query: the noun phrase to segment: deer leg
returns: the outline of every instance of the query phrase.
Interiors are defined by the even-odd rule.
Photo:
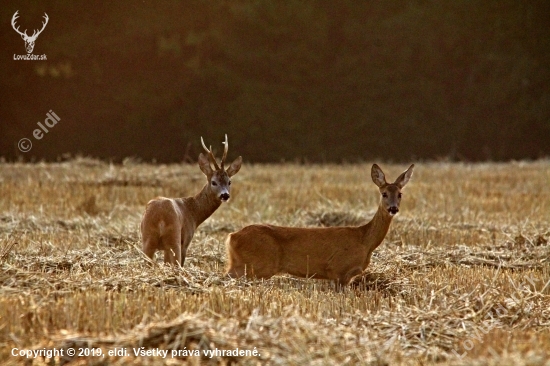
[[[342,292],[346,284],[344,283],[342,279],[336,279],[333,281],[335,286],[335,291],[338,292]]]
[[[158,249],[159,241],[159,240],[158,236],[154,236],[152,235],[143,238],[143,242],[142,251],[152,260],[153,260],[155,251]]]
[[[367,258],[365,262],[364,268],[366,269],[370,263],[372,255],[374,250],[372,250],[368,253]]]
[[[181,261],[181,257],[180,232],[176,230],[170,230],[164,234],[164,235],[161,239],[163,243],[164,251],[164,262],[173,265],[182,265]]]
[[[181,237],[181,265],[182,267],[184,263],[186,258],[186,253],[192,238],[192,234],[191,236],[187,236],[187,235]]]
[[[361,267],[354,267],[343,275],[339,277],[337,281],[341,286],[345,286],[349,284],[353,278],[357,276],[362,274],[362,272],[363,272]]]

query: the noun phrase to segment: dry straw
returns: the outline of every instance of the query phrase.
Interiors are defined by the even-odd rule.
[[[185,196],[200,189],[204,179],[195,165],[149,165],[129,162],[119,167],[84,158],[57,164],[0,164],[0,339],[3,364],[26,364],[26,358],[11,356],[12,349],[57,349],[102,347],[103,352],[126,347],[128,356],[57,358],[58,363],[143,364],[205,363],[278,364],[503,364],[546,365],[550,355],[550,161],[476,165],[441,163],[418,164],[412,181],[405,189],[400,215],[396,217],[384,242],[375,252],[368,272],[340,294],[326,281],[277,276],[268,281],[235,280],[222,276],[226,260],[224,240],[228,233],[251,223],[265,222],[283,225],[310,226],[358,225],[370,220],[378,202],[377,188],[368,180],[370,165],[326,166],[273,165],[245,166],[234,181],[232,199],[200,227],[190,247],[185,269],[165,267],[160,257],[151,267],[141,252],[138,225],[146,201],[155,196]],[[133,348],[170,350],[199,350],[202,356],[134,356]],[[257,356],[210,356],[202,351],[231,350],[258,350]],[[382,165],[392,179],[404,166]],[[39,358],[32,364],[42,364],[50,360]]]

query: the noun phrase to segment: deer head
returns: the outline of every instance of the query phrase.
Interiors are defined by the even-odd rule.
[[[18,11],[16,11],[12,18],[11,23],[14,30],[19,34],[20,34],[25,43],[25,47],[28,54],[32,53],[34,48],[35,42],[39,34],[43,31],[46,26],[48,22],[49,18],[45,12],[44,16],[45,20],[43,23],[42,29],[38,30],[34,30],[32,36],[28,36],[26,33],[27,29],[23,32],[19,31],[19,26],[16,27],[16,20],[18,17]]]
[[[230,166],[224,171],[224,165],[228,150],[228,142],[227,135],[225,135],[224,150],[220,166],[218,166],[211,147],[207,148],[201,136],[201,140],[202,146],[206,153],[206,157],[202,152],[199,156],[199,164],[200,168],[207,178],[210,189],[215,195],[219,199],[222,201],[227,201],[230,197],[230,188],[231,182],[230,177],[236,174],[240,170],[242,162],[242,157],[240,156],[232,162]],[[211,164],[215,167],[212,169]]]
[[[373,164],[371,172],[371,176],[373,181],[379,188],[382,197],[381,198],[380,206],[388,212],[391,217],[398,213],[402,195],[401,190],[411,178],[413,172],[414,164],[413,164],[404,172],[398,177],[394,183],[390,183],[386,182],[385,176],[380,167],[376,164]]]

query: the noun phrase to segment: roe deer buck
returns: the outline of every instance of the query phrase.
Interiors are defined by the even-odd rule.
[[[329,279],[335,281],[338,289],[347,284],[356,276],[362,274],[369,264],[373,251],[380,245],[387,233],[393,216],[398,212],[402,194],[401,190],[412,176],[414,164],[401,174],[394,183],[387,183],[384,174],[377,164],[373,164],[371,174],[373,181],[379,188],[381,197],[378,209],[372,220],[363,226],[355,227],[305,228],[281,227],[270,225],[251,225],[229,235],[226,242],[228,258],[228,265],[226,273],[232,277],[246,276],[266,279],[278,273],[287,273],[295,276],[322,279]]]
[[[183,266],[188,248],[197,227],[210,216],[221,205],[222,201],[227,201],[230,197],[230,178],[240,170],[242,162],[241,156],[234,160],[228,168],[224,171],[224,164],[228,150],[228,143],[227,136],[225,134],[224,151],[219,167],[211,150],[206,147],[201,136],[201,142],[206,154],[200,153],[198,161],[201,171],[206,175],[207,183],[198,194],[193,197],[179,198],[172,198],[158,197],[148,202],[141,223],[141,229],[143,245],[143,251],[151,260],[157,250],[164,250],[164,262]],[[210,166],[211,162],[215,169]]]

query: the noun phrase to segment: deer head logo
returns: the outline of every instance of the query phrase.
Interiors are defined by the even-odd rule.
[[[27,29],[23,32],[19,31],[19,26],[16,27],[16,20],[18,17],[18,10],[13,15],[11,23],[14,30],[19,34],[20,34],[25,43],[25,47],[28,54],[32,53],[34,48],[35,42],[39,34],[43,31],[47,24],[49,19],[46,12],[44,16],[45,20],[42,27],[39,31],[35,30],[34,31],[31,37],[26,34]]]

